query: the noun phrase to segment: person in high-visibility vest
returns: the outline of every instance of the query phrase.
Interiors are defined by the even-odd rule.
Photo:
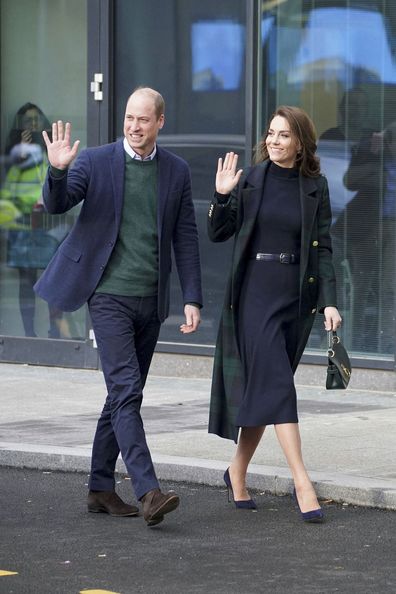
[[[58,245],[57,240],[39,229],[43,226],[42,187],[48,167],[45,144],[42,137],[42,130],[50,130],[49,121],[39,107],[32,103],[26,103],[17,112],[13,126],[8,136],[5,150],[9,166],[0,194],[0,226],[8,230],[7,253],[7,266],[19,269],[19,305],[25,336],[36,337],[34,324],[35,312],[35,295],[33,289],[39,271],[47,265]],[[50,325],[48,335],[52,338],[59,338],[60,334],[59,328],[62,314],[58,309],[49,308]]]

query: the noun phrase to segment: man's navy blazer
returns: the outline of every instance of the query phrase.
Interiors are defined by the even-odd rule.
[[[55,254],[35,286],[36,293],[49,303],[63,311],[74,311],[83,305],[95,291],[109,260],[118,237],[123,206],[125,153],[122,140],[113,143],[83,150],[68,173],[58,178],[48,172],[43,189],[44,204],[47,211],[53,214],[62,214],[83,201],[80,213],[72,229]],[[191,183],[189,167],[185,161],[157,145],[158,171],[158,189],[157,214],[159,253],[158,312],[161,323],[167,316],[169,311],[171,252],[172,243],[183,296],[183,302],[202,304],[201,280],[198,237],[191,191]]]

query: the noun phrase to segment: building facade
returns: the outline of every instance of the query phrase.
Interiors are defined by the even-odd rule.
[[[340,310],[344,319],[342,336],[356,366],[392,370],[395,359],[396,76],[396,3],[391,0],[161,0],[0,0],[1,70],[0,111],[1,133],[0,246],[0,360],[94,368],[99,365],[86,308],[73,313],[54,311],[32,293],[33,284],[72,225],[79,210],[55,217],[42,212],[40,190],[47,164],[40,131],[59,118],[72,122],[74,139],[81,139],[80,148],[112,141],[121,136],[125,99],[138,84],[157,88],[166,100],[166,123],[159,142],[188,161],[192,171],[193,193],[200,236],[205,304],[200,332],[185,338],[179,331],[182,307],[176,274],[173,279],[171,315],[162,328],[158,349],[165,352],[212,355],[232,249],[232,244],[210,245],[206,232],[206,214],[213,190],[217,159],[230,149],[239,153],[242,164],[250,164],[254,148],[276,106],[285,104],[301,106],[310,114],[316,124],[322,169],[328,178],[333,212],[333,238]],[[303,360],[310,362],[323,361],[326,343],[323,321],[318,315]]]

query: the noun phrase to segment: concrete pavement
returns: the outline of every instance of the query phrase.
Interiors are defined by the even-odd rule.
[[[297,373],[296,379],[299,402],[300,427],[306,464],[320,497],[348,503],[396,510],[396,479],[395,456],[396,426],[396,393],[388,386],[382,392],[354,387],[353,377],[347,391],[325,391],[323,368],[318,368],[312,385],[303,384]],[[0,465],[54,470],[89,471],[91,445],[98,416],[106,394],[105,385],[100,371],[4,364],[0,365],[1,381],[0,408]],[[221,485],[223,473],[233,453],[234,443],[207,434],[207,424],[210,381],[209,377],[166,377],[152,374],[147,383],[142,410],[148,440],[159,478],[163,480],[196,482],[211,485]],[[272,428],[268,427],[250,468],[248,483],[250,488],[283,495],[293,489],[290,474]],[[118,470],[125,470],[120,460]]]

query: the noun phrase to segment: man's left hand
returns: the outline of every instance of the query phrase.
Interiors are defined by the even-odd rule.
[[[200,309],[194,305],[186,304],[184,308],[184,315],[185,313],[186,322],[180,326],[180,331],[184,334],[195,332],[197,330],[200,323]]]

